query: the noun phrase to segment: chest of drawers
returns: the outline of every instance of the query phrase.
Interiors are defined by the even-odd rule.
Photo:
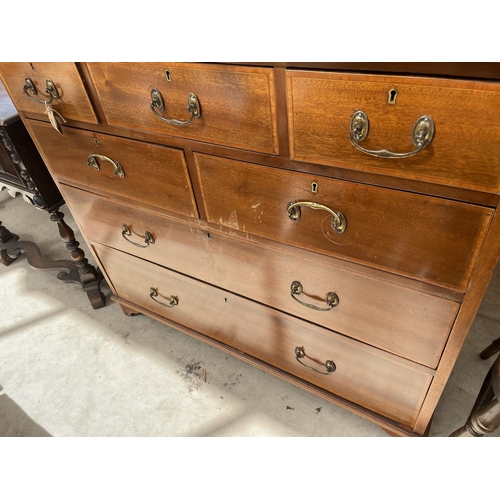
[[[404,75],[405,67],[380,67],[377,74],[366,73],[367,67],[285,65],[150,63],[0,63],[0,75],[125,314],[140,311],[374,421],[393,435],[424,435],[500,254],[500,224],[498,214],[500,170],[499,68],[490,64],[491,79],[477,78],[469,66],[454,65],[450,76],[444,67],[425,65],[427,76]]]

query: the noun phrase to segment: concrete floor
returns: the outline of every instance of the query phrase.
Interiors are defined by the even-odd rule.
[[[60,283],[56,278],[57,270],[39,271],[31,270],[24,255],[8,267],[0,265],[0,436],[334,436],[387,436],[380,428],[370,422],[225,354],[145,316],[126,317],[118,305],[109,300],[110,288],[103,287],[109,305],[94,311],[77,284]],[[500,334],[500,269],[497,269],[455,368],[436,411],[430,436],[447,436],[465,421],[492,360],[482,361],[477,354]],[[19,196],[11,198],[5,189],[0,194],[0,220],[10,231],[38,244],[45,259],[68,259],[69,255],[59,237],[56,225],[50,221],[47,214],[32,207]],[[90,262],[94,262],[67,208],[63,207],[67,222],[74,230]],[[200,369],[206,369],[207,381],[200,379]]]

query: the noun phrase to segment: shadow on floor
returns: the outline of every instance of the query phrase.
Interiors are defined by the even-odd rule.
[[[5,394],[0,394],[0,436],[3,437],[52,437],[49,433],[35,422],[24,412],[22,408],[15,403],[15,401],[10,398]],[[1,393],[3,389],[0,385],[0,393]]]

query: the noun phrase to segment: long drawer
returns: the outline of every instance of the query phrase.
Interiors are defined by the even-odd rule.
[[[488,208],[421,195],[320,177],[201,154],[195,154],[201,180],[204,205],[208,220],[214,223],[330,255],[366,264],[460,291],[465,291],[477,255],[494,211]]]
[[[183,151],[175,149],[97,133],[64,127],[64,135],[55,134],[53,129],[48,125],[40,122],[30,122],[28,127],[38,146],[53,176],[60,181],[75,182],[84,187],[171,211],[192,217],[198,215]]]
[[[17,109],[23,111],[40,114],[45,113],[46,109],[43,102],[51,101],[51,106],[66,119],[76,120],[91,123],[97,123],[97,118],[75,63],[62,62],[54,63],[37,62],[33,63],[24,62],[20,63],[1,63],[1,77]],[[51,97],[46,90],[48,86],[47,79],[56,91],[57,97]],[[56,131],[52,130],[53,137],[57,135]],[[31,82],[31,87],[28,87],[29,82]]]
[[[231,346],[256,358],[403,424],[411,426],[415,421],[434,372],[429,369],[329,331],[287,316],[237,296],[112,249],[98,245],[93,246],[119,296],[139,306]],[[302,349],[303,358],[300,351],[297,360],[297,348]]]
[[[380,272],[370,277],[360,265],[350,270],[340,261],[332,260],[327,264],[249,242],[196,228],[141,211],[65,186],[61,186],[62,193],[88,239],[132,254],[273,307],[433,368],[437,365],[459,307],[458,303],[410,288],[410,279],[407,286],[391,282],[392,275]],[[299,303],[297,299],[312,306],[327,309],[326,296],[328,292],[336,293],[339,303],[328,311],[319,311]],[[303,293],[292,296],[291,288],[294,281],[303,285]],[[153,236],[155,243],[148,243],[145,236],[147,232]],[[125,223],[132,234],[122,234]]]
[[[398,77],[320,72],[288,71],[287,78],[291,155],[292,159],[381,173],[498,193],[500,178],[500,121],[497,111],[500,107],[500,84],[492,83],[424,78]],[[417,137],[421,131],[421,137],[431,139],[428,144]],[[430,136],[431,125],[435,130]]]
[[[87,63],[96,87],[108,124],[185,138],[273,154],[278,153],[275,111],[275,95],[273,71],[267,68],[175,63]],[[191,95],[197,98],[199,107],[191,112],[185,109],[193,104]],[[152,91],[156,91],[156,100],[152,95]],[[159,106],[160,98],[163,106]]]

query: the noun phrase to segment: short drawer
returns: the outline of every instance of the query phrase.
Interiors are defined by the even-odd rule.
[[[162,146],[150,144],[82,130],[78,130],[64,127],[64,135],[54,134],[50,126],[42,123],[30,122],[28,128],[54,177],[63,182],[73,182],[99,192],[107,193],[188,216],[198,216],[183,151]]]
[[[321,72],[288,71],[287,78],[291,157],[296,160],[357,169],[498,193],[500,178],[500,119],[497,111],[500,107],[500,85],[496,83],[475,82],[426,78],[380,76]],[[421,150],[419,139],[413,139],[412,131],[424,130],[423,136],[429,132],[429,126],[418,120],[427,116],[433,121],[434,136],[431,142]],[[351,124],[351,119],[359,112],[365,113],[367,126],[357,119]],[[412,153],[420,150],[411,156],[399,157],[391,154]]]
[[[265,68],[199,64],[169,63],[87,63],[109,124],[129,128],[273,154],[278,153],[275,113],[275,93],[272,69]],[[157,102],[163,101],[163,110],[158,106],[152,106],[152,90],[156,90]],[[192,106],[193,112],[187,110],[188,105],[195,106],[192,93],[199,103],[198,111]]]
[[[203,199],[208,220],[214,223],[330,255],[369,265],[461,291],[465,290],[478,251],[482,243],[493,213],[491,209],[432,197],[298,173],[200,154],[195,154],[202,184]]]
[[[275,311],[237,296],[117,251],[96,245],[94,249],[119,296],[124,299],[177,323],[213,338],[276,367],[410,427],[415,421],[432,378],[434,371],[395,356]],[[296,347],[303,349],[307,357],[296,359]],[[334,362],[335,372],[327,372],[326,361]],[[314,369],[307,368],[301,362]]]
[[[74,120],[91,123],[97,123],[97,118],[75,63],[56,62],[44,63],[40,62],[34,63],[21,62],[23,63],[0,63],[0,75],[16,107],[20,111],[38,114],[44,114],[46,110],[44,103],[35,101],[51,101],[51,96],[46,92],[48,79],[55,88],[57,97],[52,97],[51,106],[67,120]],[[26,78],[30,80],[37,94],[35,94],[29,89],[25,90]],[[53,135],[57,135],[57,131],[53,130]]]
[[[458,303],[410,288],[413,282],[407,279],[407,286],[391,281],[392,275],[381,272],[369,276],[365,267],[357,266],[348,270],[344,262],[331,259],[329,264],[297,256],[251,242],[212,233],[128,207],[66,186],[62,186],[63,195],[88,239],[132,254],[273,307],[433,368],[437,365],[459,307]],[[327,293],[335,293],[339,304],[322,311],[303,305],[307,304],[323,309],[331,307],[326,301]],[[299,282],[303,287],[303,293],[291,295],[293,282]],[[154,244],[146,241],[146,233],[153,234]],[[127,225],[132,235],[123,234],[123,224]]]

